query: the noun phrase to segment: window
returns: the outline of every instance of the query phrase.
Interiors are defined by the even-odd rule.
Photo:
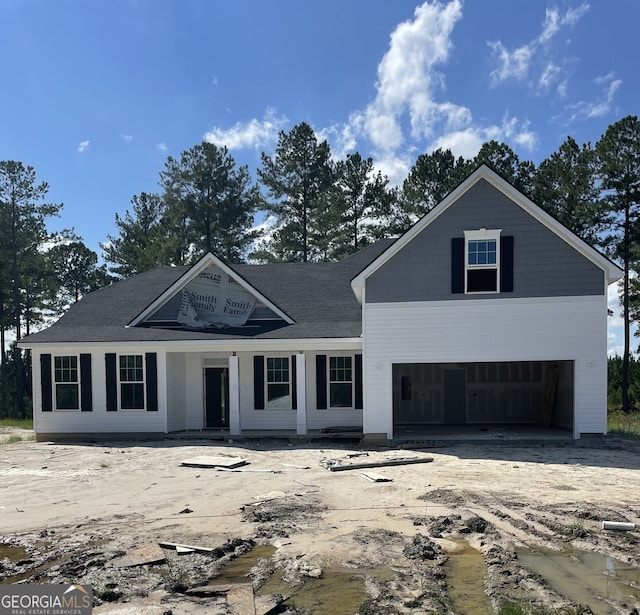
[[[266,409],[291,409],[290,380],[289,357],[273,357],[266,360],[266,367],[267,375],[266,382],[267,392]]]
[[[342,356],[340,357],[329,357],[329,407],[334,408],[353,408],[353,378],[352,357],[348,356]]]
[[[499,282],[500,236],[501,230],[493,230],[482,229],[475,231],[465,231],[465,292],[469,293],[492,292],[499,292]]]
[[[56,356],[54,360],[55,393],[56,409],[61,410],[79,410],[79,391],[78,360],[77,356]]]
[[[122,409],[145,409],[143,355],[120,355],[119,360],[120,398]]]

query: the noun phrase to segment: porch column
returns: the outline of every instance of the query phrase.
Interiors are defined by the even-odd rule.
[[[295,354],[296,366],[296,390],[297,400],[296,423],[297,435],[303,435],[307,433],[306,398],[306,359],[305,354]]]
[[[233,355],[228,358],[229,378],[229,431],[230,435],[240,435],[241,431],[240,422],[240,401],[239,378],[239,365],[238,356]]]

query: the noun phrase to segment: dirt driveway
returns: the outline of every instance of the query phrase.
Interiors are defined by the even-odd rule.
[[[409,450],[265,440],[242,443],[212,443],[200,440],[77,445],[24,442],[0,446],[0,575],[4,582],[81,583],[93,586],[97,613],[165,614],[198,613],[315,613],[329,615],[416,613],[637,613],[640,608],[640,531],[603,531],[602,520],[640,524],[640,451],[629,448],[532,447],[469,445]],[[210,583],[227,564],[248,552],[247,569],[241,576],[262,599],[244,611],[231,597],[228,582],[218,590],[194,591]],[[165,547],[160,561],[137,566],[123,564],[159,542],[198,546],[210,549],[183,554]],[[184,460],[204,456],[249,462],[234,471],[182,466]],[[299,591],[324,579],[334,579],[309,603]],[[328,466],[335,464],[379,464],[373,468],[329,471]],[[409,458],[424,462],[389,466],[390,461]],[[347,584],[357,583],[352,604],[347,598]],[[337,594],[339,606],[327,606],[331,591]]]

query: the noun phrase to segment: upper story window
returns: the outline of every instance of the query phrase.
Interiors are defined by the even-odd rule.
[[[70,356],[55,356],[54,361],[55,399],[55,407],[59,410],[77,410],[80,408],[79,403],[79,381],[78,358],[75,354]]]
[[[479,293],[500,292],[500,229],[480,229],[472,231],[465,231],[465,293]]]

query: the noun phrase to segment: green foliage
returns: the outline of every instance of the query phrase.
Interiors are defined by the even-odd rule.
[[[119,277],[125,278],[168,263],[163,258],[163,252],[166,248],[163,222],[164,206],[161,199],[158,195],[143,192],[139,195],[134,195],[131,200],[132,211],[126,211],[124,219],[116,213],[115,224],[120,234],[116,237],[107,234],[107,241],[101,245],[103,257],[109,264],[109,271]]]
[[[640,223],[640,122],[636,116],[628,116],[609,126],[596,145],[597,160],[599,176],[603,193],[600,206],[607,216],[607,227],[606,248],[612,256],[622,262],[624,273],[622,284],[622,292],[624,344],[621,387],[622,409],[626,412],[630,411],[631,406],[629,386],[630,354],[631,294],[631,268],[638,265],[640,252],[638,241],[640,234],[638,227]]]
[[[16,340],[21,340],[24,333],[29,333],[33,325],[41,320],[46,305],[48,280],[42,274],[44,263],[44,247],[51,238],[45,226],[47,219],[58,214],[62,206],[43,202],[48,191],[48,185],[44,182],[37,183],[35,169],[15,161],[0,161],[0,269],[3,273],[0,277],[0,343],[2,347],[2,364],[6,358],[4,354],[5,330],[12,329]],[[12,397],[15,416],[23,417],[26,409],[24,400],[27,394],[23,352],[14,344],[12,358],[14,363],[15,387]],[[4,391],[2,395],[3,404],[8,396]]]
[[[599,241],[598,234],[603,230],[604,216],[598,205],[599,197],[599,190],[596,180],[596,161],[595,152],[588,143],[580,147],[572,137],[568,137],[558,150],[540,164],[534,178],[533,200],[544,209],[577,235],[592,245],[597,245]]]
[[[615,356],[608,359],[608,409],[610,413],[623,410],[622,395],[624,357]],[[632,356],[629,358],[629,384],[628,393],[630,409],[633,411],[640,411],[640,360]]]
[[[261,201],[258,188],[252,185],[247,166],[236,167],[235,161],[226,148],[204,142],[182,153],[179,161],[169,157],[160,176],[163,189],[165,241],[171,243],[173,238],[178,238],[178,244],[174,242],[172,263],[179,264],[196,260],[208,252],[214,252],[228,262],[235,263],[242,262],[249,246],[258,236],[252,228],[255,210]]]
[[[337,233],[333,238],[330,258],[338,260],[363,248],[375,239],[375,221],[387,214],[391,197],[387,189],[388,179],[379,172],[375,173],[372,158],[363,159],[359,153],[347,154],[346,160],[336,162],[333,189],[330,196],[332,209],[335,213],[337,225]]]
[[[608,416],[608,434],[620,436],[625,438],[636,439],[640,439],[640,410],[636,410],[626,413],[620,410],[609,411]]]
[[[33,419],[20,419],[0,418],[0,427],[12,427],[29,430],[33,429]]]
[[[535,165],[529,161],[521,161],[517,155],[508,145],[492,140],[482,145],[478,153],[468,168],[467,166],[467,173],[484,163],[495,171],[525,195],[530,196],[533,191],[533,178],[536,172]]]
[[[470,162],[461,158],[455,159],[450,150],[437,149],[433,153],[420,155],[403,183],[400,198],[402,210],[405,215],[404,220],[400,220],[398,230],[405,231],[418,219],[427,213],[443,200],[445,196],[459,184],[472,169]]]
[[[330,242],[338,221],[328,200],[328,194],[333,184],[334,170],[328,141],[319,142],[311,126],[303,122],[287,133],[280,131],[277,147],[272,157],[262,154],[262,168],[258,169],[258,175],[270,198],[263,206],[271,217],[274,232],[258,248],[252,258],[276,261],[293,261],[326,260],[330,251]]]
[[[65,307],[80,300],[83,295],[109,284],[112,278],[107,272],[105,265],[98,266],[98,255],[81,242],[77,241],[60,243],[54,246],[44,255],[55,289],[55,299],[58,305]]]

